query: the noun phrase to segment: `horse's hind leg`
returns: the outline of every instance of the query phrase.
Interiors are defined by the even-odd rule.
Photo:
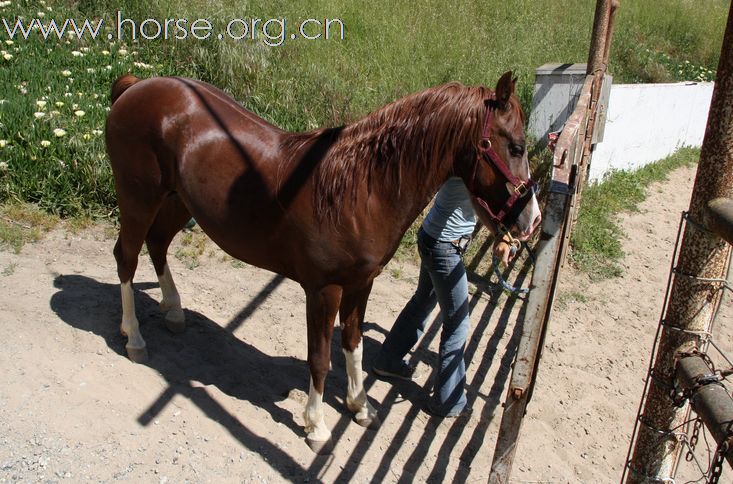
[[[166,312],[165,321],[167,328],[174,333],[179,333],[185,330],[185,317],[181,305],[180,297],[167,264],[167,250],[173,238],[184,226],[191,216],[189,212],[176,193],[171,194],[164,201],[156,216],[155,220],[148,231],[146,238],[147,247],[157,275],[162,294],[160,309]]]
[[[332,447],[331,438],[331,433],[325,425],[323,406],[323,396],[325,385],[325,379],[329,369],[330,361],[331,340],[335,318],[338,311],[342,289],[337,286],[328,286],[318,290],[306,290],[307,333],[308,337],[308,360],[311,376],[308,402],[304,413],[306,440],[311,449],[319,454],[330,453]]]
[[[355,421],[361,426],[373,428],[378,428],[380,423],[377,413],[368,400],[364,386],[362,367],[363,346],[362,341],[362,326],[369,294],[371,290],[371,283],[364,289],[344,294],[339,311],[342,329],[342,347],[346,361],[348,382],[346,403],[348,408],[355,413]]]
[[[141,204],[134,208],[130,206],[118,195],[120,207],[121,221],[120,232],[114,250],[121,290],[122,312],[121,333],[129,338],[126,347],[129,358],[135,362],[145,362],[148,356],[145,342],[139,330],[139,324],[135,312],[134,295],[132,283],[137,266],[138,258],[147,230],[151,223],[158,206],[159,202],[152,207],[146,207]]]

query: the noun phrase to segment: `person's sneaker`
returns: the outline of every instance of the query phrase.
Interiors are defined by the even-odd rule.
[[[411,365],[404,361],[400,361],[399,366],[395,368],[385,369],[378,368],[375,364],[372,369],[375,374],[382,377],[393,378],[409,381],[415,380],[418,376],[416,369],[416,366]]]
[[[444,415],[437,411],[433,406],[432,402],[428,401],[423,407],[422,410],[429,415],[437,418],[460,419],[465,419],[469,418],[472,413],[472,408],[466,406],[461,410],[457,412],[454,411]]]

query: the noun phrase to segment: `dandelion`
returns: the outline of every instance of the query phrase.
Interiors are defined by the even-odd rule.
[[[47,140],[42,140],[40,143],[41,146],[45,148],[51,145],[51,142]]]
[[[126,56],[128,53],[129,52],[125,49],[119,49],[118,52],[118,54],[122,56]]]
[[[13,59],[13,55],[9,53],[5,52],[3,55],[3,58],[7,61],[9,61]]]
[[[60,138],[66,135],[67,133],[64,129],[58,128],[57,128],[53,130],[53,134],[57,137]]]
[[[37,119],[39,119],[45,116],[45,113],[43,112],[34,112],[33,116]]]
[[[68,70],[64,70],[60,73],[65,77],[69,77],[72,74],[70,70],[66,69]]]
[[[82,136],[84,140],[90,140],[91,138],[91,134],[87,133],[86,133]]]
[[[71,52],[74,57],[80,57],[84,55],[79,51],[75,51],[77,50]]]
[[[0,139],[0,148],[4,148],[8,145],[8,141],[4,139]]]
[[[6,45],[10,45],[8,46],[14,45],[14,41],[9,39],[5,40]]]
[[[110,52],[107,50],[102,50],[101,53],[102,55],[106,56],[110,55]]]
[[[81,110],[77,110],[73,113],[78,117],[82,117],[86,114],[85,111]]]
[[[37,107],[41,109],[45,108],[47,101],[43,100],[37,100],[36,103]]]
[[[64,107],[65,103],[60,101],[56,101],[58,102],[55,102],[55,106],[58,108],[60,108]]]

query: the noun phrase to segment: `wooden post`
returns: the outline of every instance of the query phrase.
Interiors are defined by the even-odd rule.
[[[679,431],[689,410],[674,407],[670,395],[674,361],[678,353],[688,351],[699,346],[699,334],[708,331],[713,313],[719,298],[718,284],[698,280],[693,278],[723,278],[730,250],[728,245],[718,237],[698,228],[692,223],[688,223],[681,243],[676,272],[666,312],[648,389],[626,482],[637,483],[667,479],[672,477],[682,446],[671,431]],[[698,223],[703,223],[706,202],[719,197],[731,198],[733,185],[733,8],[730,9],[699,165],[689,208],[689,218]]]

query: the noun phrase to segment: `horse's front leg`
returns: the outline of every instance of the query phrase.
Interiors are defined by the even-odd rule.
[[[308,402],[304,414],[306,437],[306,441],[313,451],[319,453],[330,453],[332,448],[331,433],[324,422],[323,397],[326,377],[330,366],[330,349],[334,323],[341,299],[342,289],[338,286],[329,286],[316,290],[306,290],[307,333],[308,339],[308,360],[311,376]]]
[[[348,380],[346,403],[349,409],[355,413],[355,421],[362,426],[372,428],[378,428],[381,424],[376,412],[369,402],[364,387],[364,381],[362,367],[363,349],[362,328],[366,307],[372,284],[370,283],[367,287],[361,290],[344,294],[340,309],[340,316],[342,328],[342,347],[346,361]]]

